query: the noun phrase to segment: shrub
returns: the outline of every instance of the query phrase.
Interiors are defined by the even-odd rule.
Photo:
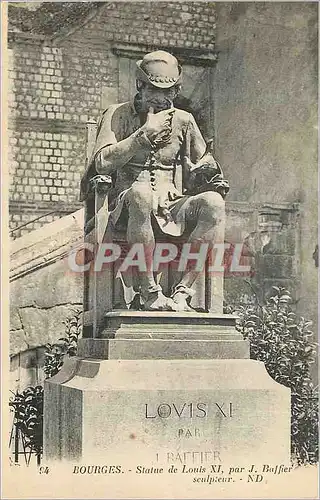
[[[65,323],[65,337],[60,338],[58,343],[52,344],[48,343],[46,346],[44,365],[43,369],[47,377],[45,378],[50,378],[59,372],[64,362],[66,356],[75,356],[76,354],[78,339],[81,333],[82,324],[81,321],[81,311],[75,311],[75,315],[71,318],[67,319]]]
[[[268,372],[273,379],[291,389],[291,443],[293,459],[300,465],[306,463],[316,463],[318,459],[318,406],[317,391],[312,382],[310,366],[315,360],[317,344],[311,340],[313,333],[311,329],[311,322],[297,316],[293,311],[291,306],[292,300],[289,292],[285,288],[273,287],[274,293],[263,305],[256,301],[254,305],[242,306],[236,310],[239,317],[237,328],[245,338],[250,340],[250,358],[264,362]]]
[[[23,437],[24,448],[26,457],[28,456],[27,463],[29,463],[32,452],[37,456],[37,462],[40,463],[40,458],[42,454],[43,446],[43,390],[42,386],[37,386],[35,387],[30,387],[21,392],[22,393],[16,392],[13,399],[9,402],[9,406],[13,409],[15,418],[14,424]]]
[[[26,388],[22,393],[16,392],[9,404],[14,412],[14,424],[21,434],[25,452],[27,464],[30,462],[31,453],[35,453],[37,457],[37,462],[39,465],[43,449],[43,387],[40,386]],[[76,354],[78,339],[80,335],[82,326],[81,321],[81,311],[76,310],[74,316],[65,321],[65,337],[59,339],[59,342],[54,344],[47,344],[43,368],[47,378],[51,377],[58,373],[62,366],[66,356],[75,356]]]

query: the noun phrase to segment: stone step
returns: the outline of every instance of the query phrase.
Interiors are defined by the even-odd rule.
[[[110,339],[142,339],[189,340],[242,340],[242,335],[233,328],[226,328],[214,326],[202,328],[198,326],[192,327],[185,327],[170,325],[163,325],[160,329],[157,324],[153,327],[148,325],[141,325],[129,326],[123,325],[119,329],[113,328],[105,328],[99,338]]]
[[[77,357],[89,359],[125,359],[129,360],[176,359],[249,359],[249,342],[242,339],[240,340],[215,340],[201,339],[197,340],[175,339],[168,340],[162,339],[79,339]]]
[[[237,316],[229,314],[217,314],[201,312],[181,312],[159,311],[144,311],[124,310],[120,309],[109,312],[105,314],[105,325],[110,326],[120,322],[129,324],[145,324],[156,323],[157,325],[162,324],[176,324],[191,325],[189,324],[215,325],[234,326],[237,319]],[[92,310],[88,310],[83,313],[83,321],[85,326],[92,324],[93,320]]]
[[[109,312],[105,315],[99,338],[92,338],[88,335],[79,341],[78,348],[78,354],[80,358],[102,359],[249,359],[249,342],[244,340],[242,336],[235,327],[237,317],[233,315],[220,315],[208,313],[188,312],[162,312],[118,310]]]

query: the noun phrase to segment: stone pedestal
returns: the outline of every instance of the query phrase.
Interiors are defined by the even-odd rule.
[[[63,459],[88,463],[119,463],[134,467],[140,464],[148,467],[175,463],[192,465],[228,463],[239,464],[288,462],[290,455],[290,390],[270,379],[262,362],[250,360],[248,344],[235,330],[233,316],[202,314],[139,313],[126,311],[109,313],[105,319],[105,326],[100,339],[80,339],[78,356],[68,360],[58,374],[45,382],[44,429],[44,452],[46,461]]]
[[[249,344],[235,328],[236,317],[232,315],[218,315],[206,313],[147,312],[135,311],[115,311],[105,314],[103,327],[99,338],[84,338],[79,341],[78,353],[79,357],[86,358],[111,359],[236,359],[249,358]]]
[[[273,381],[266,372],[263,363],[250,360],[86,360],[74,359],[69,361],[58,375],[46,383],[45,400],[46,429],[45,444],[46,460],[63,459],[101,462],[117,460],[121,463],[129,461],[133,467],[141,462],[147,466],[178,461],[188,464],[217,463],[249,464],[254,463],[285,463],[289,461],[290,435],[290,391]]]

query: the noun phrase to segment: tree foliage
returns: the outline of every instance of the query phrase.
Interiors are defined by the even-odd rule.
[[[76,354],[78,339],[81,333],[82,326],[80,317],[82,312],[76,311],[73,317],[66,320],[65,325],[65,337],[60,338],[58,342],[53,344],[46,344],[46,348],[44,364],[43,368],[47,378],[52,377],[58,373],[62,366],[67,355],[68,356],[75,356]]]
[[[15,418],[14,423],[24,437],[26,452],[33,452],[38,456],[42,455],[43,443],[43,390],[42,386],[38,386],[34,387],[29,387],[20,393],[16,392],[8,405],[13,409]]]
[[[304,318],[296,315],[291,306],[292,301],[290,292],[284,288],[278,287],[273,287],[274,294],[262,304],[258,303],[241,307],[235,310],[240,318],[237,324],[237,330],[241,332],[244,338],[250,340],[250,357],[263,362],[268,372],[273,379],[291,389],[291,436],[292,454],[298,464],[309,463],[316,463],[318,459],[318,405],[317,390],[312,381],[311,366],[315,361],[317,344],[313,340],[312,323]]]
[[[42,455],[43,447],[43,397],[44,395],[42,386],[29,387],[20,393],[19,390],[15,393],[9,404],[14,412],[14,425],[19,428],[26,444],[26,448],[35,452],[38,458]],[[62,366],[66,356],[75,356],[76,354],[78,339],[80,335],[82,326],[81,321],[81,311],[76,310],[72,317],[65,320],[65,336],[59,339],[58,343],[52,344],[47,344],[46,347],[43,369],[47,378],[51,377],[58,373]]]

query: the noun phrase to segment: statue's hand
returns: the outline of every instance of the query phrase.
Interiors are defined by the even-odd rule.
[[[197,164],[192,163],[189,158],[185,157],[184,162],[189,168],[190,175],[188,180],[187,193],[193,195],[207,191],[212,191],[219,192],[224,199],[229,190],[229,183],[224,177],[220,166],[209,152],[201,158]]]
[[[215,175],[218,171],[217,164],[214,159],[211,155],[205,155],[204,157],[200,159],[198,163],[194,164],[186,155],[184,158],[184,163],[189,169],[190,174],[194,176],[201,172],[201,173],[205,173],[209,175]]]
[[[181,193],[173,186],[168,191],[168,197],[169,201],[173,201],[177,199],[182,197]]]
[[[158,202],[158,206],[164,208],[168,208],[169,206],[169,202],[175,201],[177,199],[182,197],[182,194],[178,191],[174,185],[163,191],[161,189]]]
[[[214,178],[217,173],[217,169],[215,164],[211,163],[203,163],[202,159],[197,164],[192,163],[188,157],[184,157],[184,164],[188,167],[190,176],[188,180],[189,190],[196,187],[198,191],[200,191],[200,185],[202,189],[204,183],[205,184]]]
[[[158,145],[167,143],[170,140],[172,131],[172,118],[175,111],[174,109],[170,109],[159,112],[155,114],[153,108],[149,108],[146,122],[141,128],[152,143]]]
[[[160,195],[158,201],[158,214],[161,215],[168,221],[172,220],[172,217],[169,209],[170,203],[168,203],[182,197],[182,196],[178,190],[172,185],[169,189],[162,192],[161,190]]]

